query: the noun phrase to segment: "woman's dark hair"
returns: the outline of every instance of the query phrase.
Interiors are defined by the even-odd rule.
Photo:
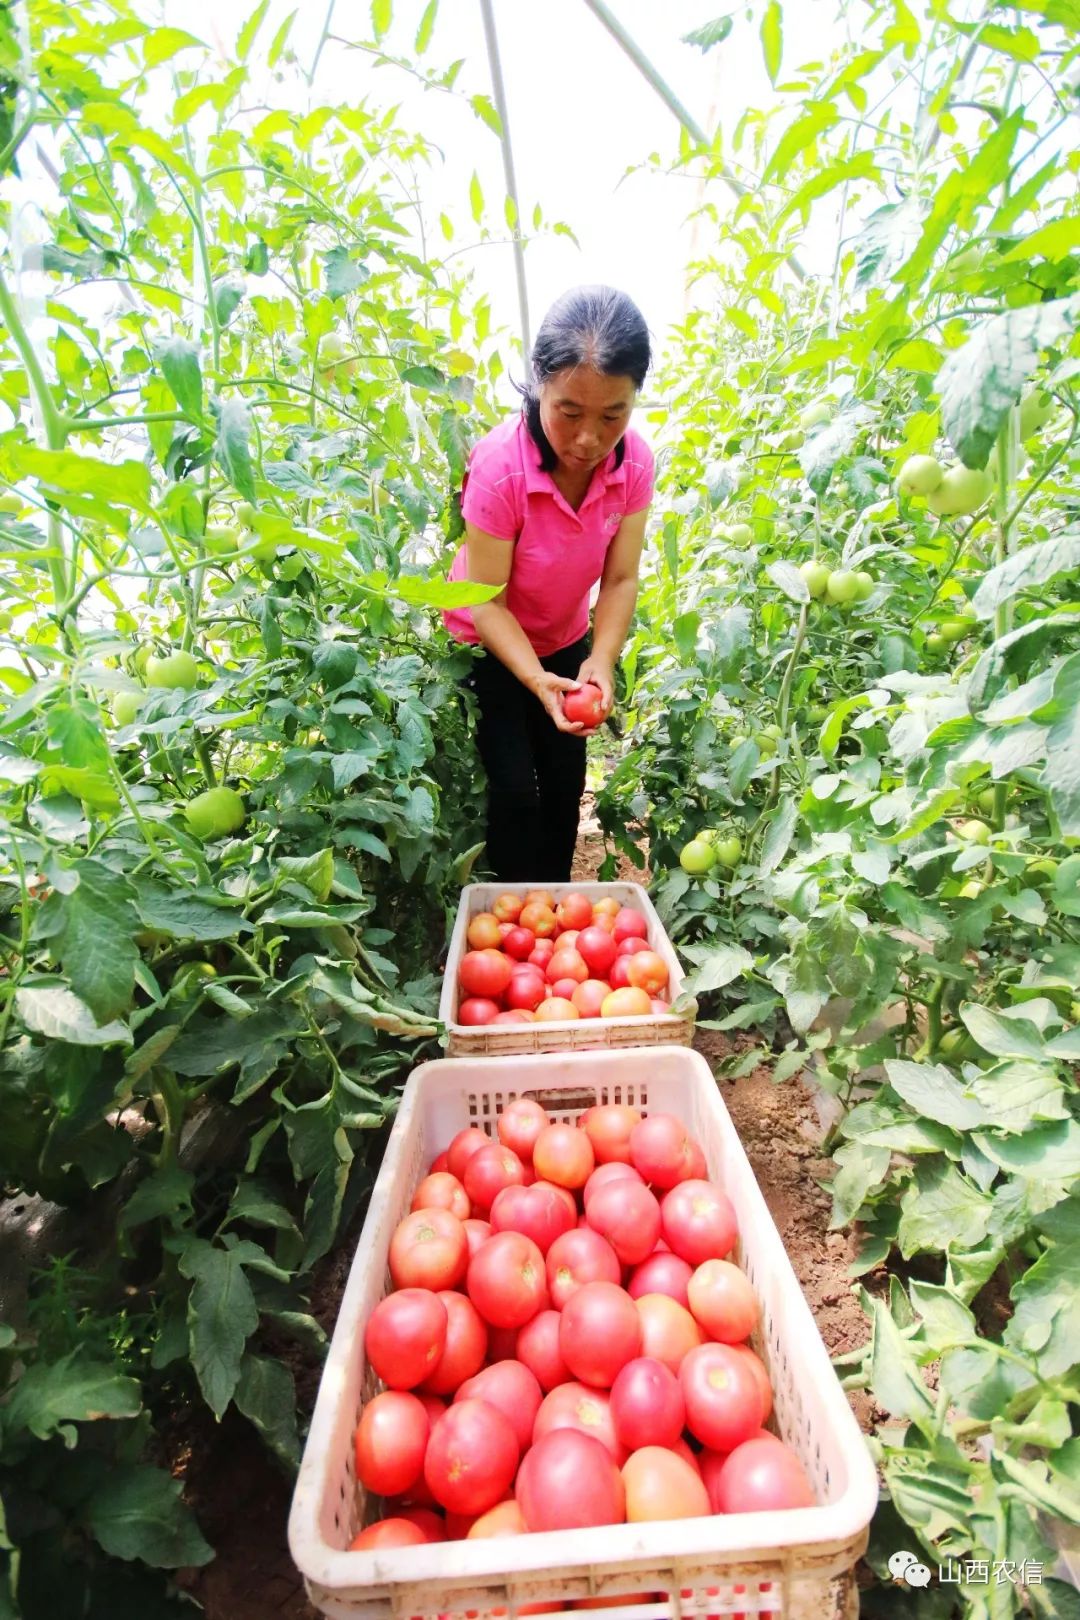
[[[640,311],[626,294],[601,284],[569,289],[547,312],[534,341],[531,356],[531,382],[518,390],[523,394],[526,425],[539,450],[541,470],[553,472],[558,458],[542,427],[538,387],[560,371],[584,365],[606,376],[628,376],[639,390],[651,364],[650,334]],[[622,465],[626,442],[621,439],[616,447],[616,466]]]

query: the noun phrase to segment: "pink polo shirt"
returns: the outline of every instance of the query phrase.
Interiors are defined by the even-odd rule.
[[[505,601],[540,658],[578,641],[588,631],[590,590],[600,579],[609,545],[624,517],[647,508],[653,493],[653,455],[643,439],[630,428],[624,435],[625,457],[617,469],[614,450],[595,471],[580,509],[575,512],[539,463],[539,454],[522,414],[491,430],[472,450],[463,487],[462,510],[465,521],[484,533],[513,542],[514,552]],[[476,644],[479,640],[469,608],[443,611],[444,622],[455,640]],[[451,581],[467,578],[467,547],[461,544],[449,572]]]

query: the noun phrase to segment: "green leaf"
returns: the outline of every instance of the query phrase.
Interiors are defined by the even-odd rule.
[[[296,1422],[296,1395],[292,1373],[283,1362],[249,1354],[244,1355],[235,1395],[236,1406],[255,1426],[263,1436],[273,1452],[288,1466],[295,1467],[299,1459],[299,1441]]]
[[[55,1040],[83,1046],[105,1046],[132,1043],[133,1039],[130,1029],[118,1019],[99,1026],[85,1003],[65,987],[57,983],[45,985],[25,985],[15,993],[16,1009],[29,1030]]]
[[[1080,530],[1064,530],[1051,538],[1025,547],[992,568],[983,576],[971,605],[979,619],[990,619],[999,607],[1026,589],[1039,590],[1059,574],[1074,574],[1080,567]]]
[[[969,1004],[960,1007],[960,1017],[973,1038],[983,1050],[995,1056],[1030,1058],[1037,1061],[1044,1057],[1044,1044],[1037,1028],[1027,1020],[1019,1017],[1003,1017],[990,1008],[977,1004]]]
[[[61,961],[73,991],[89,1008],[100,1025],[126,1012],[132,1002],[135,966],[139,954],[133,938],[138,918],[133,904],[135,891],[127,880],[96,860],[79,860],[68,870],[69,887],[63,893],[55,889],[40,911],[34,931],[36,937],[49,940],[53,954]]]
[[[840,1144],[833,1156],[838,1167],[829,1187],[834,1202],[828,1227],[833,1230],[846,1226],[855,1218],[871,1189],[881,1187],[889,1168],[891,1153],[887,1147],[868,1146],[859,1140]]]
[[[139,1560],[157,1569],[208,1564],[214,1556],[214,1549],[205,1541],[182,1498],[183,1482],[148,1464],[115,1465],[94,1488],[85,1510],[86,1524],[105,1552],[124,1560]]]
[[[793,838],[799,815],[798,803],[793,797],[785,796],[781,801],[771,819],[763,842],[759,870],[760,876],[766,876],[777,868],[785,856]]]
[[[753,969],[754,959],[750,953],[736,944],[718,944],[682,945],[682,954],[697,965],[696,970],[689,974],[684,987],[688,994],[699,995],[722,988]]]
[[[322,254],[326,290],[329,297],[335,301],[344,296],[369,279],[370,273],[365,265],[352,258],[347,248],[338,244]]]
[[[438,434],[440,447],[446,455],[451,477],[455,486],[460,486],[466,469],[469,451],[469,442],[466,422],[458,411],[448,407],[440,416]]]
[[[238,1062],[242,1065],[261,1063],[268,1058],[285,1056],[289,1043],[304,1026],[299,1012],[279,1004],[262,1006],[248,1018],[240,1021],[220,1018],[195,1019],[171,1049],[170,1064],[179,1075],[198,1078],[219,1073]]]
[[[169,27],[155,28],[145,36],[143,42],[144,60],[146,67],[153,67],[171,59],[182,50],[194,47],[206,48],[204,42],[186,31]]]
[[[442,372],[430,365],[410,365],[401,369],[400,376],[402,381],[412,386],[426,390],[444,390],[446,383],[446,378]]]
[[[809,436],[798,452],[800,466],[812,490],[819,496],[824,494],[837,464],[852,450],[864,427],[871,419],[870,410],[858,401],[844,409],[831,422]]]
[[[371,16],[374,35],[376,41],[381,41],[390,28],[392,20],[392,0],[371,0]]]
[[[141,1409],[141,1391],[137,1380],[122,1375],[109,1363],[95,1360],[80,1347],[55,1362],[33,1361],[20,1376],[2,1413],[3,1432],[11,1436],[24,1430],[43,1440],[63,1431],[63,1426],[75,1422],[135,1417]],[[67,1443],[74,1444],[74,1436],[67,1436]]]
[[[30,476],[37,478],[45,489],[56,494],[67,505],[78,497],[90,497],[101,500],[109,510],[114,510],[127,519],[122,508],[129,507],[144,515],[149,515],[151,493],[149,468],[143,463],[135,461],[110,462],[68,451],[50,451],[23,445],[10,451],[7,458],[9,467],[17,477]]]
[[[902,1254],[907,1258],[918,1251],[948,1252],[954,1248],[962,1252],[976,1247],[986,1237],[994,1201],[965,1178],[951,1162],[942,1158],[919,1160],[902,1199],[897,1241]]]
[[[471,178],[469,188],[470,207],[474,221],[479,225],[482,220],[484,205],[484,197],[478,176],[474,169]]]
[[[240,400],[227,400],[220,404],[216,445],[216,458],[226,476],[240,494],[253,503],[256,498],[256,493],[249,446],[251,426],[250,412]]]
[[[269,8],[270,0],[261,0],[242,27],[237,37],[236,46],[236,55],[239,61],[245,62]]]
[[[944,1066],[901,1060],[890,1060],[885,1063],[886,1074],[893,1088],[911,1108],[926,1118],[962,1131],[993,1123],[983,1106],[969,1096],[960,1082]]]
[[[168,934],[175,938],[205,943],[237,937],[240,933],[251,931],[253,925],[246,920],[241,906],[223,901],[215,903],[168,888],[164,883],[139,882],[135,891],[135,907],[144,926],[148,929]]]
[[[914,1278],[907,1284],[911,1303],[922,1322],[922,1334],[929,1347],[938,1350],[976,1336],[974,1315],[952,1290]]]
[[[120,1228],[129,1229],[162,1218],[190,1214],[192,1205],[191,1198],[195,1183],[194,1174],[175,1165],[166,1164],[154,1170],[141,1181],[127,1198],[120,1213]]]
[[[1067,1372],[1076,1362],[1076,1347],[1080,1333],[1080,1243],[1075,1238],[1070,1242],[1056,1243],[1033,1265],[1029,1266],[1012,1290],[1013,1313],[1004,1331],[1004,1342],[1013,1349],[1035,1357],[1042,1377],[1049,1378]]]
[[[1017,400],[1022,387],[1036,368],[1043,350],[1055,344],[1075,327],[1080,304],[1075,297],[1010,309],[983,322],[965,345],[949,354],[937,378],[943,430],[962,461],[970,467],[985,467],[1006,415]]]
[[[192,1361],[205,1399],[218,1418],[224,1413],[237,1387],[245,1343],[258,1324],[258,1313],[251,1288],[236,1252],[196,1239],[184,1249],[178,1265],[182,1274],[194,1280],[188,1304],[188,1321]]]
[[[882,1407],[895,1417],[907,1418],[929,1429],[933,1421],[933,1403],[920,1375],[908,1343],[901,1335],[886,1303],[863,1292],[861,1296],[862,1307],[873,1323],[870,1383],[875,1398]]]
[[[481,94],[474,94],[470,99],[470,104],[477,115],[495,134],[501,138],[503,134],[503,126],[497,110],[488,96]]]
[[[227,327],[233,315],[246,295],[246,290],[242,283],[229,278],[217,281],[213,285],[212,292],[215,314],[219,327],[223,328]]]
[[[202,417],[202,381],[198,347],[189,340],[175,336],[161,341],[156,347],[155,356],[170,391],[183,412],[197,422]]]
[[[438,11],[438,0],[428,0],[418,28],[414,43],[415,55],[420,56],[424,54],[431,40]]]
[[[1019,1136],[1002,1138],[980,1132],[974,1137],[975,1145],[1000,1168],[1030,1180],[1067,1183],[1080,1174],[1080,1125],[1073,1119],[1036,1126]]]
[[[703,54],[707,53],[711,48],[727,39],[731,33],[734,25],[733,16],[727,15],[716,19],[680,37],[683,43],[699,47]]]
[[[782,7],[779,0],[768,0],[761,27],[761,39],[766,70],[771,82],[775,85],[781,63],[783,42],[782,31]]]
[[[913,193],[901,203],[884,205],[872,214],[854,242],[856,262],[856,285],[861,286],[887,283],[906,261],[917,244],[922,229],[922,206],[917,195]]]

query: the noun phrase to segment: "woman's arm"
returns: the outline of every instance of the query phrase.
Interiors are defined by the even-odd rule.
[[[474,626],[482,644],[493,655],[542,702],[554,724],[563,731],[576,732],[583,730],[582,724],[568,721],[562,711],[561,692],[576,689],[581,683],[545,671],[524,630],[505,602],[505,588],[509,581],[513,555],[513,542],[486,534],[466,524],[467,578],[473,582],[503,587],[500,595],[471,609]]]
[[[624,517],[607,553],[593,618],[592,652],[579,671],[579,682],[591,681],[601,688],[606,708],[613,703],[614,669],[626,637],[635,607],[647,512],[647,508]]]

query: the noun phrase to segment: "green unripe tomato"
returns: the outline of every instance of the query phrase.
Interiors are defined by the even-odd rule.
[[[215,526],[206,529],[203,536],[203,546],[207,553],[213,556],[219,556],[237,552],[240,548],[240,538],[235,530],[228,528]]]
[[[983,505],[991,493],[992,481],[986,469],[971,469],[959,463],[945,470],[941,484],[926,498],[929,510],[938,516],[960,516],[971,515]]]
[[[830,570],[827,564],[817,560],[809,559],[801,564],[799,568],[800,573],[806,583],[808,591],[812,599],[820,599],[825,593],[830,574]]]
[[[185,813],[189,828],[193,835],[203,841],[213,840],[239,830],[245,822],[246,812],[241,796],[233,789],[226,786],[217,786],[198,795],[186,804]]]
[[[979,791],[975,801],[977,808],[987,815],[993,815],[995,808],[995,790],[992,786]]]
[[[741,856],[743,847],[740,839],[734,833],[720,839],[714,846],[714,852],[716,863],[721,866],[729,869],[734,867],[738,862]]]
[[[858,588],[855,600],[859,602],[866,600],[872,593],[876,582],[871,574],[864,570],[858,570],[855,575]]]
[[[903,496],[925,496],[934,493],[940,486],[944,477],[944,470],[937,458],[927,455],[913,455],[905,461],[897,477],[897,490]]]
[[[811,704],[806,711],[807,722],[812,725],[822,725],[826,721],[829,711],[825,705],[817,704]]]
[[[731,751],[735,751],[749,740],[748,734],[744,733],[736,733],[731,737],[729,746]]]
[[[1070,1005],[1070,1016],[1074,1023],[1080,1023],[1080,1000],[1073,1000]]]
[[[776,722],[765,724],[761,729],[761,734],[769,738],[776,740],[780,740],[784,734],[782,729]]]
[[[198,681],[198,665],[193,655],[184,649],[162,658],[150,657],[146,664],[146,677],[147,685],[154,688],[193,689]]]
[[[330,333],[321,340],[318,353],[318,368],[321,375],[326,381],[335,385],[342,391],[348,391],[359,362],[357,355],[349,353],[348,345],[338,334]]]
[[[957,823],[954,828],[956,835],[965,842],[984,846],[989,844],[992,833],[990,826],[983,820],[976,818],[971,818]]]
[[[239,504],[236,509],[236,519],[244,528],[254,528],[257,515],[256,509],[252,503],[245,501]]]
[[[852,570],[837,570],[830,573],[826,587],[826,598],[831,603],[843,606],[849,605],[858,599],[859,585],[857,575]]]
[[[1051,879],[1056,875],[1059,863],[1053,857],[1038,857],[1028,861],[1025,871],[1025,876],[1030,879]]]
[[[715,854],[712,846],[703,839],[694,838],[682,847],[679,858],[682,869],[692,876],[705,875],[714,864]]]
[[[954,644],[962,640],[972,632],[976,626],[977,621],[972,617],[955,617],[942,620],[937,627],[937,632],[948,644]]]
[[[805,432],[829,420],[835,409],[835,401],[823,396],[812,402],[801,411],[797,419],[797,426]]]
[[[969,1034],[964,1026],[954,1026],[943,1033],[937,1050],[944,1055],[961,1055],[963,1050],[969,1043]]]
[[[949,644],[943,636],[937,632],[932,632],[926,637],[925,644],[926,648],[931,654],[938,655],[948,650]]]
[[[6,632],[11,629],[14,621],[13,616],[9,610],[0,610],[0,633]]]
[[[120,690],[114,696],[112,702],[112,714],[114,722],[118,727],[124,727],[130,725],[134,722],[142,703],[144,694],[140,691]]]
[[[776,739],[764,732],[754,734],[754,740],[763,759],[772,758],[776,752]]]
[[[959,896],[968,899],[977,899],[984,893],[986,886],[983,882],[973,879],[965,882],[959,890]]]
[[[732,544],[744,546],[753,542],[754,538],[753,528],[745,522],[739,522],[730,526],[727,531],[727,537]]]
[[[777,449],[786,452],[792,452],[799,449],[804,442],[805,436],[804,432],[797,428],[792,428],[783,433],[777,440]]]
[[[22,511],[24,503],[20,496],[11,492],[0,495],[0,513],[11,515],[17,515]]]
[[[1052,396],[1038,389],[1030,389],[1023,394],[1020,401],[1019,416],[1019,434],[1021,439],[1025,441],[1039,432],[1053,416],[1057,408],[1057,403]]]
[[[173,997],[179,1000],[188,1000],[198,993],[201,984],[217,978],[217,970],[212,963],[204,961],[195,961],[181,965],[172,983],[171,990]]]

